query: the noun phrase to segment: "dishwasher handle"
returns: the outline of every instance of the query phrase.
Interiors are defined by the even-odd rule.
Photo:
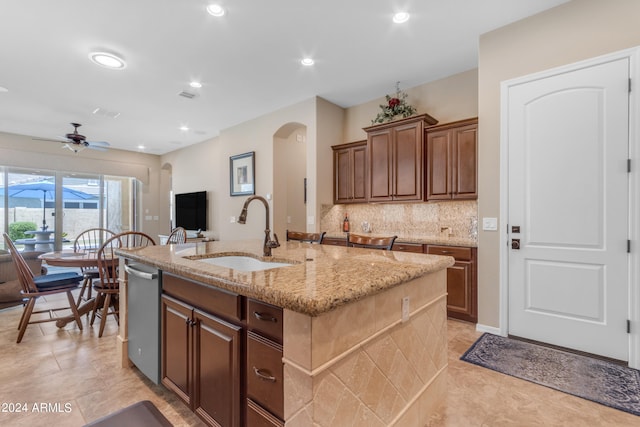
[[[135,277],[147,280],[154,280],[158,277],[158,273],[150,273],[139,270],[136,269],[130,266],[125,264],[124,266],[127,273]]]

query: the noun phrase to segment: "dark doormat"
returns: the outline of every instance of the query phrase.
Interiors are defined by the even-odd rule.
[[[640,416],[640,371],[610,362],[582,355],[567,352],[526,342],[485,333],[461,356],[461,360],[518,378],[529,381],[617,409]]]

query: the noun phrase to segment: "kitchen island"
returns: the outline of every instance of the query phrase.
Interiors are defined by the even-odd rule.
[[[163,354],[171,354],[173,344],[165,346],[171,325],[206,323],[206,297],[187,297],[189,289],[216,294],[210,304],[229,303],[211,316],[217,323],[206,326],[225,346],[238,362],[230,365],[240,372],[225,377],[231,390],[230,414],[217,416],[215,410],[198,403],[198,392],[183,392],[165,371],[167,360],[163,361],[163,383],[178,393],[208,423],[218,422],[222,425],[252,425],[249,420],[260,419],[260,425],[312,426],[423,426],[434,407],[442,401],[446,384],[447,355],[446,342],[446,269],[454,263],[453,257],[287,242],[274,249],[272,257],[264,258],[260,240],[198,243],[120,250],[121,262],[136,261],[160,269],[163,278],[163,328]],[[211,264],[207,260],[241,256],[285,265],[251,271]],[[121,302],[119,346],[123,366],[129,366],[127,347],[127,278],[121,269]],[[254,349],[260,346],[278,355],[282,378],[254,364]],[[268,396],[282,394],[280,404],[261,400],[258,392],[251,389],[254,376],[258,384],[276,384]],[[280,332],[261,334],[260,327],[252,328],[253,316],[270,324],[281,320]],[[184,314],[184,322],[173,322],[174,315],[186,306],[180,295],[184,295],[192,314]],[[277,314],[265,316],[263,309],[273,308]],[[199,383],[198,378],[184,383]]]

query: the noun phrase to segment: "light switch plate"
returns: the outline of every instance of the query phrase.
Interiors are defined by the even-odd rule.
[[[497,231],[497,218],[488,217],[484,217],[482,220],[482,224],[483,230],[488,231]]]

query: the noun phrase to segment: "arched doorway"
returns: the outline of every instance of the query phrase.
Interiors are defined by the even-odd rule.
[[[306,231],[306,165],[307,161],[306,126],[299,123],[292,122],[286,124],[279,128],[274,135],[273,140],[274,154],[273,159],[273,179],[274,187],[272,206],[274,232],[284,239],[287,229],[302,231]]]

